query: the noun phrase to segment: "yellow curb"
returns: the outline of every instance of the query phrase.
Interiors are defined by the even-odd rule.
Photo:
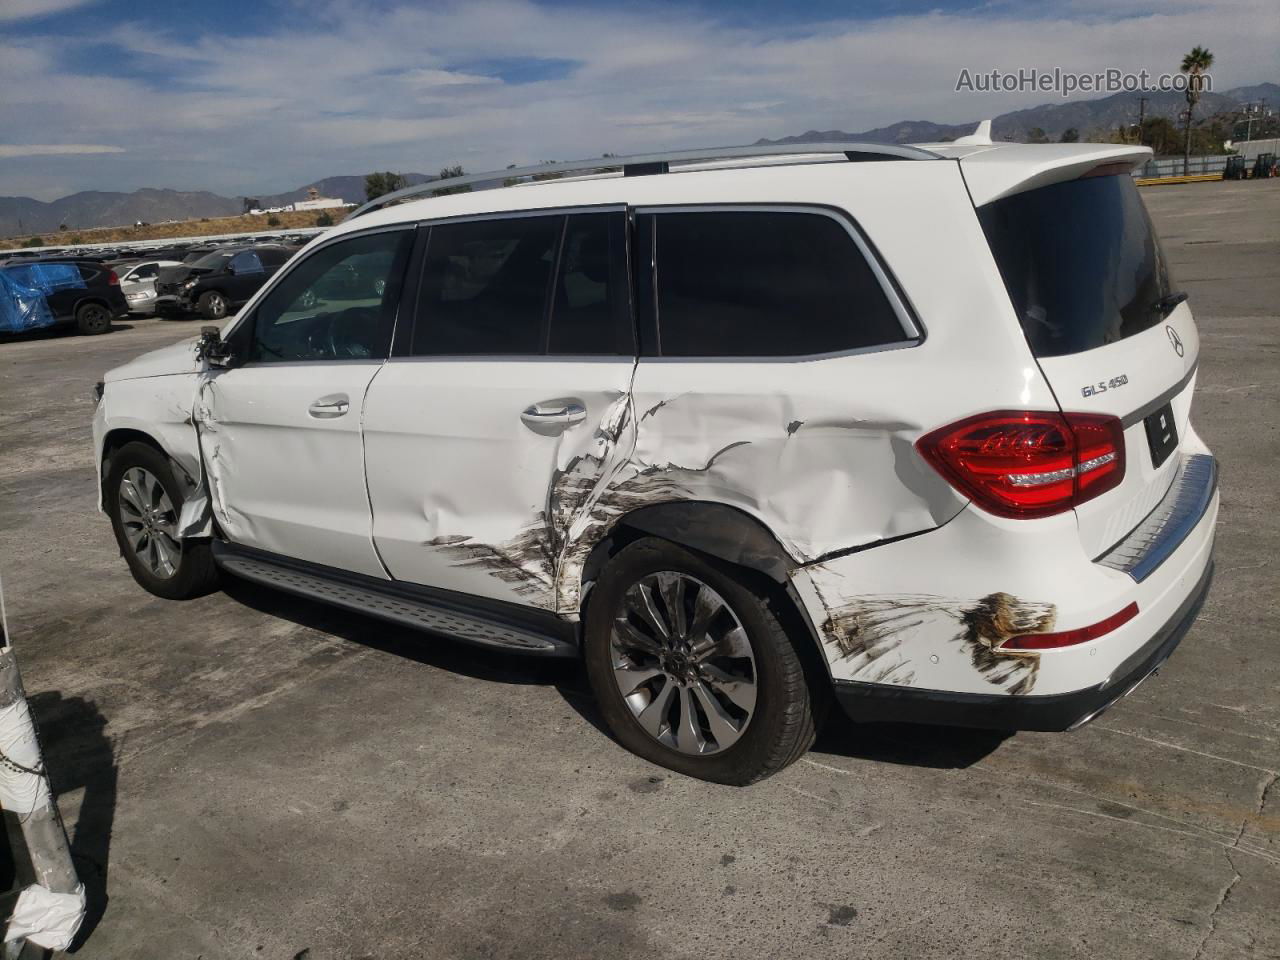
[[[1212,181],[1223,179],[1223,175],[1219,173],[1168,177],[1138,179],[1134,182],[1139,186],[1144,186]]]

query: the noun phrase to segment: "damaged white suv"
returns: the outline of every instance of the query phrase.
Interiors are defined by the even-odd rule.
[[[1182,639],[1209,587],[1217,501],[1215,462],[1189,422],[1199,347],[1191,311],[1175,290],[1130,172],[1150,151],[1109,145],[996,145],[972,142],[919,148],[845,144],[620,159],[611,171],[564,164],[552,181],[521,170],[449,182],[476,190],[423,198],[430,184],[373,203],[299,252],[222,331],[146,355],[107,374],[94,426],[104,508],[135,579],[150,592],[177,600],[214,589],[221,571],[477,644],[544,656],[582,656],[604,717],[620,742],[649,760],[700,778],[742,785],[777,771],[806,751],[832,698],[853,717],[1058,731],[1083,723],[1149,675]]]

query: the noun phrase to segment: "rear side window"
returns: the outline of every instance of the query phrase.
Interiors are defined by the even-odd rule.
[[[1090,177],[1035,189],[986,204],[977,214],[1030,347],[1036,357],[1052,357],[1078,353],[1130,337],[1159,323],[1168,311],[1171,283],[1164,255],[1132,178],[1126,174]]]
[[[434,225],[430,229],[410,353],[417,356],[629,355],[633,352],[625,252],[625,221],[621,212],[504,218]]]
[[[229,269],[237,275],[250,275],[263,273],[264,268],[256,251],[244,251],[235,255],[229,262]]]
[[[679,357],[766,357],[799,356],[837,352],[905,341],[908,337],[881,284],[845,225],[821,213],[754,211],[660,213],[654,216],[657,308],[660,354]]]
[[[261,248],[256,252],[263,264],[267,266],[281,266],[288,258],[288,252],[284,250],[276,248]]]

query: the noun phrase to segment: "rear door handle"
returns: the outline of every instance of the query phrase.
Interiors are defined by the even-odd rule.
[[[311,417],[321,419],[343,417],[350,409],[349,397],[345,394],[331,394],[315,400],[308,408],[308,413]]]
[[[585,406],[580,400],[570,398],[544,401],[527,407],[521,414],[522,421],[531,426],[539,426],[559,424],[570,425],[585,420],[587,413]]]

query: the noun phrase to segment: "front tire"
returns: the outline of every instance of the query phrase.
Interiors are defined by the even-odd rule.
[[[198,303],[198,308],[203,318],[211,320],[219,320],[226,317],[228,310],[228,303],[225,296],[220,291],[207,291],[200,296]]]
[[[80,333],[86,335],[96,335],[105,333],[110,329],[112,317],[110,312],[103,304],[89,303],[81,306],[76,312],[76,322]]]
[[[133,441],[112,454],[104,481],[104,497],[118,544],[136,582],[150,593],[168,599],[183,600],[205,595],[218,587],[218,574],[208,542],[177,539],[177,525],[183,503],[183,487],[178,483],[170,461],[153,446]]]
[[[745,586],[730,568],[660,539],[645,538],[625,548],[606,567],[592,592],[586,618],[585,655],[587,674],[605,720],[617,740],[639,756],[688,776],[731,785],[745,785],[772,775],[802,756],[813,743],[816,731],[815,704],[800,655],[770,603]]]

